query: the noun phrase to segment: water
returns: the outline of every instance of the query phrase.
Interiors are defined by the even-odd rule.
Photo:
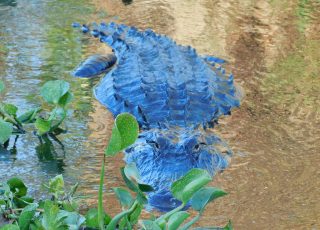
[[[224,140],[228,141],[235,153],[229,168],[215,178],[213,185],[228,191],[229,195],[210,205],[201,222],[201,226],[222,225],[232,218],[235,229],[320,229],[320,223],[320,95],[320,51],[320,2],[316,0],[300,0],[284,1],[276,0],[238,1],[206,0],[192,1],[164,0],[160,1],[150,0],[117,1],[113,0],[73,1],[0,0],[0,76],[8,86],[6,101],[16,103],[24,110],[41,103],[38,93],[39,86],[48,80],[61,78],[70,81],[75,95],[72,117],[66,122],[69,132],[59,137],[66,149],[54,143],[56,152],[53,156],[54,160],[43,157],[35,150],[40,141],[32,134],[19,137],[14,153],[2,154],[0,160],[0,180],[16,175],[23,177],[32,188],[33,192],[37,191],[39,183],[61,172],[69,183],[80,180],[82,192],[94,195],[98,186],[100,162],[103,150],[110,135],[113,118],[92,96],[91,90],[96,81],[72,79],[69,72],[81,59],[92,53],[110,52],[104,46],[72,30],[69,26],[73,20],[82,22],[100,20],[121,22],[141,28],[153,28],[156,32],[167,34],[182,44],[192,45],[202,54],[214,54],[229,61],[227,68],[234,73],[237,84],[244,89],[245,95],[241,107],[230,116],[222,119],[216,130]],[[118,169],[123,163],[120,156],[108,160],[107,179],[108,188],[121,184]],[[106,207],[112,213],[119,211],[119,206],[108,189]],[[94,204],[94,196],[87,203]]]

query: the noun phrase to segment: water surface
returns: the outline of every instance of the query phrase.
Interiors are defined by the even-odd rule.
[[[320,223],[320,79],[320,2],[316,0],[295,0],[289,1],[271,0],[243,1],[201,0],[194,1],[170,0],[138,0],[128,1],[108,0],[78,1],[18,1],[0,1],[0,76],[8,86],[6,101],[15,103],[25,110],[34,105],[39,105],[38,89],[45,81],[53,79],[65,79],[69,81],[75,94],[72,118],[66,122],[69,132],[59,137],[66,147],[63,151],[55,142],[55,153],[53,159],[45,159],[36,150],[39,143],[34,135],[26,135],[18,139],[14,153],[0,156],[0,175],[1,181],[17,174],[23,177],[36,190],[41,182],[61,172],[69,183],[80,179],[82,191],[88,194],[96,194],[101,156],[111,131],[113,118],[92,96],[91,90],[96,81],[72,79],[69,72],[81,59],[92,53],[110,51],[101,44],[73,31],[69,26],[72,21],[84,22],[98,20],[122,22],[142,29],[149,28],[172,37],[180,44],[192,45],[201,54],[213,54],[228,60],[227,69],[233,72],[238,85],[244,89],[245,95],[241,107],[230,116],[220,120],[220,125],[215,128],[224,140],[228,141],[235,153],[229,168],[215,177],[213,184],[229,192],[228,196],[210,204],[201,222],[201,226],[222,225],[232,218],[235,229],[320,229]],[[107,183],[108,188],[121,185],[118,169],[123,163],[120,156],[108,160]],[[119,211],[119,206],[108,189],[106,207],[112,213]],[[87,201],[94,204],[94,197]]]

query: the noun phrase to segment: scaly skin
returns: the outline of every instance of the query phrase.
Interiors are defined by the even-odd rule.
[[[157,34],[150,30],[140,31],[133,27],[113,23],[107,24],[102,23],[91,30],[86,26],[81,27],[84,33],[88,32],[113,48],[114,55],[110,55],[106,58],[94,58],[81,64],[75,72],[83,73],[86,77],[101,73],[103,71],[108,72],[94,90],[96,98],[116,116],[121,113],[128,112],[135,116],[142,130],[141,134],[138,140],[133,146],[126,150],[126,162],[135,162],[144,182],[151,185],[155,188],[155,192],[149,194],[149,200],[151,205],[161,210],[172,209],[177,205],[177,201],[173,199],[169,191],[171,183],[182,176],[192,168],[203,168],[213,174],[218,170],[224,169],[227,165],[227,160],[216,146],[218,144],[227,147],[221,140],[201,127],[212,127],[214,123],[220,116],[230,114],[232,108],[239,106],[239,96],[233,82],[233,75],[226,76],[224,69],[219,65],[223,60],[211,56],[200,57],[192,47],[178,45],[171,39],[166,36]],[[109,60],[106,66],[101,60]],[[114,62],[114,56],[117,61],[115,65],[109,64]],[[82,77],[81,73],[75,76]],[[229,156],[230,150],[227,150]]]

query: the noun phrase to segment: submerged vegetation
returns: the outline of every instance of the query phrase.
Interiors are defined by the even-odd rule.
[[[16,177],[0,184],[0,215],[6,220],[7,224],[0,228],[1,230],[54,229],[104,229],[108,230],[119,229],[132,229],[136,227],[140,229],[167,229],[171,230],[178,229],[188,229],[200,219],[208,203],[227,194],[226,192],[217,188],[206,186],[212,179],[207,171],[200,169],[192,169],[183,177],[173,183],[171,189],[173,196],[181,202],[180,206],[158,217],[153,216],[149,219],[141,219],[142,208],[147,204],[147,193],[154,190],[151,186],[141,183],[138,171],[134,163],[120,169],[122,177],[128,188],[114,187],[113,191],[119,201],[123,211],[112,217],[106,213],[103,207],[103,187],[106,156],[113,156],[134,143],[138,137],[139,126],[135,118],[130,113],[123,113],[116,117],[110,140],[105,152],[101,168],[98,207],[88,210],[84,216],[79,211],[79,201],[82,197],[75,194],[79,184],[72,186],[69,191],[66,190],[62,174],[51,179],[45,186],[50,197],[43,200],[28,196],[28,188],[22,180]],[[60,127],[67,115],[68,105],[73,97],[67,82],[60,80],[46,82],[42,87],[40,93],[44,101],[51,109],[47,110],[47,106],[36,108],[18,116],[18,108],[14,105],[1,102],[0,135],[1,145],[5,145],[11,135],[25,133],[24,125],[30,124],[34,127],[38,136],[43,139],[60,134],[64,130]],[[192,218],[190,213],[184,210],[190,206],[199,213]],[[209,229],[232,229],[230,221],[225,228],[210,227]],[[4,84],[0,81],[0,93],[4,92],[5,88]]]

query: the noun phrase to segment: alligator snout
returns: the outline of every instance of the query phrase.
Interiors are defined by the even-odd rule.
[[[150,205],[162,211],[168,210],[180,203],[171,196],[170,188],[172,183],[183,176],[192,168],[201,168],[206,170],[213,175],[217,171],[222,170],[228,166],[228,156],[221,152],[217,145],[227,145],[215,135],[206,131],[178,129],[175,128],[166,130],[154,129],[147,131],[140,135],[136,143],[125,151],[126,154],[125,159],[127,163],[135,163],[141,176],[142,182],[150,185],[154,188],[154,192],[149,193],[149,201]]]

